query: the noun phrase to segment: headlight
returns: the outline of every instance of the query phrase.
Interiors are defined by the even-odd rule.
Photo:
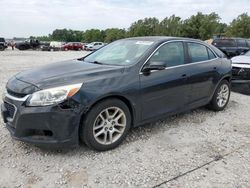
[[[78,92],[82,85],[83,84],[73,84],[75,85],[70,85],[59,87],[42,90],[34,93],[28,98],[26,105],[29,106],[44,106],[56,104],[61,102],[71,97]]]

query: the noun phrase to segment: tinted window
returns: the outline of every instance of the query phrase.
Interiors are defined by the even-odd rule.
[[[0,38],[0,42],[5,42],[5,39],[4,38]]]
[[[203,45],[195,43],[188,43],[188,49],[190,58],[192,63],[195,62],[205,61],[209,59],[208,54],[207,47]]]
[[[235,40],[231,39],[215,39],[212,44],[218,47],[235,47],[236,45],[236,44]]]
[[[165,62],[166,67],[170,67],[179,65],[184,64],[184,52],[183,43],[181,42],[171,42],[173,43],[168,43],[159,48],[154,54],[149,61],[149,63],[151,62],[155,62],[157,61],[161,62]]]
[[[209,58],[210,59],[212,59],[216,58],[216,57],[212,51],[208,48],[207,47]]]
[[[238,39],[237,42],[238,46],[242,47],[246,47],[246,41],[242,39]]]

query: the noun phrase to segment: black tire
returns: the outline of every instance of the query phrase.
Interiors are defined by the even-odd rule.
[[[231,88],[230,83],[226,80],[222,80],[216,89],[212,99],[209,105],[208,106],[209,109],[216,111],[220,111],[224,110],[228,103],[230,98]],[[218,103],[218,99],[220,90],[222,86],[227,86],[228,88],[228,96],[227,100],[224,105],[220,106]]]
[[[0,45],[0,51],[4,51],[5,49],[6,48],[2,45]]]
[[[131,126],[131,115],[128,106],[122,101],[118,99],[112,98],[114,99],[108,99],[100,102],[93,106],[89,112],[86,115],[80,127],[80,131],[79,133],[81,141],[82,141],[89,147],[98,151],[103,151],[112,149],[120,145],[125,138]],[[117,108],[116,107],[123,111],[125,115],[126,116],[123,116],[126,121],[126,125],[123,129],[123,133],[121,135],[119,132],[120,136],[119,139],[112,143],[108,144],[102,144],[98,142],[94,135],[94,131],[93,131],[95,124],[96,121],[100,113],[102,113],[105,109],[110,108],[114,108],[112,107]],[[104,126],[100,129],[104,130]],[[107,137],[107,132],[106,135]]]
[[[19,50],[22,50],[20,51],[25,50],[26,50],[26,47],[22,45],[20,47],[19,45]]]

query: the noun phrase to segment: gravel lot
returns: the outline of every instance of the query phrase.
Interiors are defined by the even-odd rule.
[[[0,124],[0,187],[151,187],[159,185],[161,187],[250,187],[250,96],[232,93],[230,102],[226,110],[218,113],[212,112],[204,108],[195,110],[131,130],[125,142],[119,148],[105,152],[95,152],[83,145],[75,149],[64,151],[47,151],[18,141],[12,140],[1,119]],[[37,66],[57,61],[76,58],[84,56],[85,52],[62,52],[14,51],[8,50],[0,53],[0,94],[2,94],[7,80],[16,73]]]

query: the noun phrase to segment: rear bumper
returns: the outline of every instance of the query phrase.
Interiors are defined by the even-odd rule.
[[[17,109],[13,118],[8,117],[10,116],[8,110],[3,103],[1,106],[1,113],[5,124],[11,135],[14,139],[33,144],[37,146],[48,148],[62,148],[75,147],[79,145],[79,140],[78,131],[80,120],[80,114],[76,113],[74,109],[63,109],[58,106],[36,107],[26,107],[19,102],[13,101],[6,99],[8,103],[14,105]]]

